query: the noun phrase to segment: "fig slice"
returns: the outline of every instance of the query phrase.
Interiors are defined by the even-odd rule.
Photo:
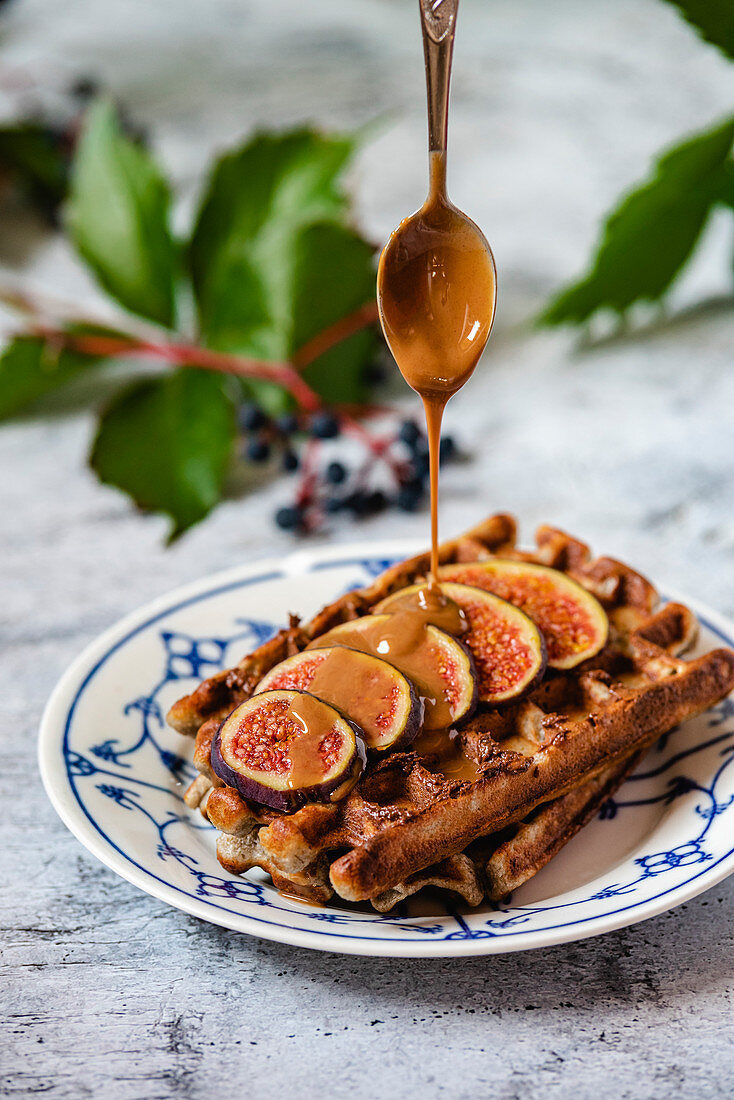
[[[398,617],[387,614],[366,616],[338,625],[309,644],[307,652],[331,646],[341,645],[379,657],[395,667],[411,681],[425,705],[424,729],[446,728],[467,717],[475,709],[477,698],[477,683],[473,660],[468,649],[449,634],[431,625],[417,624],[416,630],[406,630],[403,623],[396,625]]]
[[[539,681],[546,668],[546,651],[543,636],[534,621],[520,609],[490,593],[469,585],[440,581],[440,589],[442,594],[457,605],[465,615],[469,629],[462,636],[462,641],[469,649],[474,659],[478,682],[479,700],[493,706],[516,698],[527,691]],[[388,612],[421,588],[420,584],[399,591],[383,600],[375,609],[379,612]]]
[[[445,566],[439,570],[440,579],[477,587],[494,594],[520,608],[537,624],[545,639],[550,667],[557,669],[570,669],[599,652],[606,644],[609,626],[606,614],[600,603],[587,589],[564,573],[540,564],[502,559],[490,559],[486,561]]]
[[[364,652],[340,646],[299,652],[276,665],[255,688],[254,695],[273,689],[293,689],[307,691],[335,707],[360,727],[368,749],[377,752],[394,751],[408,746],[416,737],[422,724],[424,707],[410,681],[396,668],[386,661]]]
[[[293,811],[308,801],[330,803],[345,797],[361,775],[366,761],[366,753],[359,728],[327,703],[307,693],[293,690],[272,690],[252,697],[235,708],[221,724],[212,744],[211,762],[214,772],[227,785],[235,788],[242,797],[282,811]]]

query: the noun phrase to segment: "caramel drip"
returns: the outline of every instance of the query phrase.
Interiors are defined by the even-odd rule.
[[[422,732],[411,747],[431,770],[445,776],[448,780],[475,782],[482,774],[476,763],[462,751],[459,737],[448,728]]]
[[[413,684],[418,694],[425,701],[426,719],[430,725],[449,725],[452,720],[451,704],[444,683],[436,674],[436,659],[430,636],[422,623],[411,620],[408,615],[375,616],[378,621],[365,628],[355,625],[352,629],[340,628],[331,638],[328,633],[312,643],[314,647],[340,645],[382,658],[402,672]]]
[[[318,667],[308,687],[308,692],[339,708],[365,729],[369,726],[374,727],[386,704],[384,688],[372,669],[365,669],[366,662],[355,660],[354,655],[348,648],[337,646],[325,658]]]
[[[439,584],[427,584],[408,591],[392,600],[388,609],[391,615],[410,615],[412,621],[419,621],[424,625],[433,625],[455,636],[469,632],[469,623],[461,607],[444,593]]]
[[[449,726],[454,718],[445,682],[437,668],[434,643],[426,628],[430,625],[438,626],[450,634],[464,633],[468,627],[465,616],[457,604],[442,593],[439,587],[424,586],[416,592],[407,593],[383,614],[376,615],[365,625],[365,620],[357,620],[351,629],[345,625],[316,639],[308,648],[322,648],[326,646],[343,646],[379,657],[398,668],[413,684],[425,703],[427,724]],[[313,694],[318,695],[318,682],[329,685],[338,674],[341,686],[352,673],[349,663],[334,653],[321,664],[309,688]]]
[[[399,225],[382,254],[378,273],[380,315],[385,336],[398,366],[407,383],[422,397],[425,411],[430,455],[431,500],[431,577],[436,579],[438,564],[438,463],[441,425],[445,404],[470,378],[487,343],[494,316],[496,296],[496,274],[490,249],[478,228],[449,201],[446,191],[446,150],[430,153],[431,179],[429,196],[421,209]]]
[[[334,728],[335,718],[333,711],[314,695],[303,693],[295,693],[285,714],[286,719],[300,727],[288,742],[288,754],[291,764],[287,785],[289,789],[304,788],[317,785],[324,780],[324,767],[319,751],[322,742]]]
[[[299,894],[287,891],[283,889],[278,889],[279,896],[288,901],[295,901],[303,905],[315,908],[322,908],[321,903],[312,899]]]
[[[429,448],[430,513],[431,535],[431,549],[429,582],[433,587],[437,581],[439,564],[438,547],[439,542],[438,529],[438,499],[441,427],[445,406],[449,399],[430,399],[424,396],[423,401]]]

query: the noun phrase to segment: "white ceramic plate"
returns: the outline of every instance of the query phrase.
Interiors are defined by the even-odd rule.
[[[500,909],[455,907],[433,895],[413,899],[390,916],[336,902],[321,910],[284,899],[258,870],[240,878],[226,874],[216,860],[214,830],[185,806],[181,795],[195,773],[190,761],[192,742],[168,729],[163,718],[169,706],[204,677],[231,663],[272,634],[294,609],[306,617],[347,589],[363,584],[388,565],[416,549],[411,544],[359,544],[304,553],[222,573],[166,595],[117,624],[92,643],[62,677],[43,715],[39,746],[40,772],[53,805],[73,834],[106,865],[140,889],[188,913],[227,928],[294,945],[355,954],[417,957],[483,954],[538,948],[599,934],[651,917],[705,891],[734,870],[734,703],[731,699],[673,731],[647,756],[636,773],[593,821],[539,874]],[[734,643],[734,624],[681,596],[701,617],[700,651]]]

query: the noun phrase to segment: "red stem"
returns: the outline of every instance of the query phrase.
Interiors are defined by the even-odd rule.
[[[389,453],[391,446],[395,440],[394,434],[380,437],[373,436],[362,424],[345,414],[341,419],[342,425],[344,430],[362,440],[376,459],[382,459],[391,469],[395,477],[399,479],[404,466]]]
[[[320,445],[320,440],[310,437],[306,444],[303,458],[301,479],[297,494],[296,502],[298,507],[302,507],[309,502],[316,479],[316,465],[315,461]]]
[[[247,378],[256,378],[276,383],[286,388],[305,411],[313,411],[321,407],[323,403],[320,397],[298,374],[289,363],[271,363],[218,352],[196,346],[177,343],[156,342],[145,339],[78,334],[71,333],[36,325],[33,330],[39,336],[49,341],[62,341],[66,347],[88,354],[115,357],[126,355],[151,355],[180,366],[194,367]]]
[[[315,336],[298,350],[293,357],[293,364],[298,370],[302,370],[313,362],[326,352],[352,335],[378,320],[378,312],[376,303],[369,302],[342,318]]]
[[[32,326],[32,331],[46,340],[89,354],[114,357],[124,355],[152,355],[173,364],[201,368],[242,377],[263,379],[281,385],[289,391],[303,410],[313,411],[323,406],[323,402],[319,395],[299,377],[299,372],[336,345],[377,320],[378,314],[376,303],[370,301],[327,328],[301,347],[290,362],[277,363],[215,351],[186,343],[162,341],[144,334],[124,334],[119,337],[96,334],[73,333],[63,328],[41,323]],[[36,319],[44,313],[44,304],[22,290],[0,288],[0,300]],[[65,303],[51,301],[51,308],[69,315],[67,323],[74,321],[73,312]]]

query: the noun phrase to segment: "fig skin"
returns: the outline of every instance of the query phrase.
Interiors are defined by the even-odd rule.
[[[237,706],[222,722],[212,743],[211,765],[214,772],[226,785],[235,788],[242,798],[285,812],[294,812],[307,802],[332,803],[345,797],[361,776],[366,763],[366,751],[361,730],[356,724],[339,713],[335,708],[319,699],[319,704],[333,715],[333,721],[347,739],[347,751],[336,772],[332,766],[330,775],[321,782],[305,787],[293,787],[267,784],[267,773],[258,770],[257,776],[243,766],[241,770],[232,766],[225,758],[222,751],[222,737],[227,735],[230,726],[239,724],[249,714],[256,712],[258,704],[265,705],[274,700],[286,700],[289,704],[293,697],[310,693],[288,690],[274,690],[254,696]],[[282,777],[276,773],[272,779],[282,781]]]
[[[477,676],[480,701],[490,706],[498,706],[515,701],[533,689],[543,677],[547,664],[547,653],[543,634],[533,620],[523,611],[507,601],[480,588],[459,583],[441,581],[439,586],[443,594],[461,608],[469,621],[469,632],[462,637],[462,642],[473,655]],[[490,689],[489,681],[499,665],[508,655],[507,649],[494,648],[494,652],[482,653],[479,644],[482,640],[480,616],[482,608],[486,608],[496,623],[503,623],[519,638],[525,663],[519,679],[504,690]],[[376,608],[376,612],[387,612],[405,596],[419,590],[422,586],[417,584],[396,592],[382,601]]]
[[[470,717],[478,704],[478,691],[476,670],[471,652],[463,642],[437,627],[429,625],[424,628],[433,644],[442,648],[445,654],[450,654],[459,675],[461,684],[460,696],[450,723],[433,720],[430,706],[425,708],[423,728],[427,730],[452,726]],[[341,644],[341,639],[356,631],[369,631],[380,618],[387,622],[390,614],[364,616],[338,625],[310,643],[306,651]],[[411,670],[392,655],[379,658],[399,669],[407,679],[411,680]],[[357,649],[359,642],[352,636],[348,642],[349,647]],[[421,691],[421,684],[412,679],[417,694]]]
[[[424,705],[411,681],[397,668],[381,658],[344,646],[335,646],[322,649],[303,651],[285,659],[271,669],[255,688],[253,697],[267,690],[287,688],[308,691],[337,709],[342,715],[356,724],[364,738],[367,750],[377,755],[406,749],[416,738],[422,726],[424,717]],[[373,715],[360,713],[359,700],[350,700],[337,680],[325,690],[320,688],[315,692],[311,692],[311,680],[304,679],[302,673],[307,671],[309,663],[315,666],[313,675],[334,650],[354,661],[356,675],[360,667],[375,677],[384,677],[393,687],[397,687],[399,696],[397,703],[399,714],[387,730],[381,728]]]
[[[549,667],[562,670],[570,669],[599,653],[607,642],[609,625],[605,611],[594,595],[567,574],[544,565],[508,559],[491,558],[484,561],[442,566],[439,571],[439,580],[460,583],[494,593],[522,610],[537,624],[546,641]],[[575,638],[573,633],[580,625],[573,622],[574,611],[578,612],[581,623],[581,638]],[[540,597],[533,590],[534,585],[546,590]],[[553,588],[557,599],[556,613],[554,618]],[[527,598],[523,597],[522,586],[527,586]]]

